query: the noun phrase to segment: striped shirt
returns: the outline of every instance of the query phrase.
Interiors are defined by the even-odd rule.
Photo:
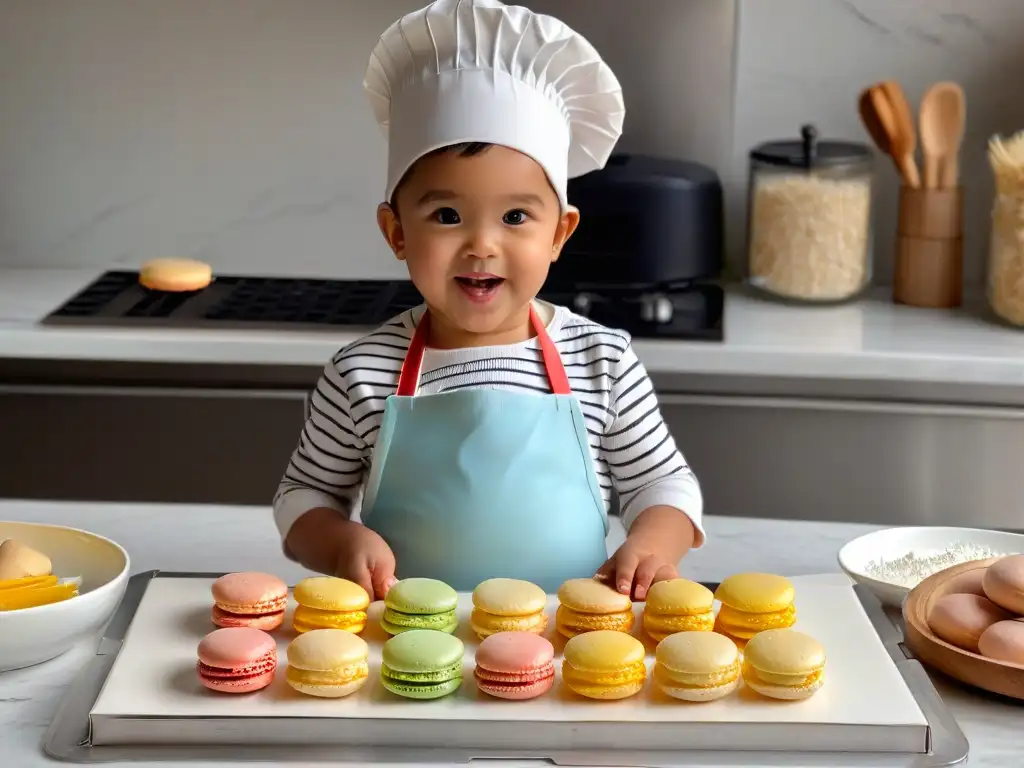
[[[657,505],[673,506],[687,514],[696,528],[695,547],[705,540],[701,523],[703,503],[699,483],[682,456],[662,418],[651,381],[631,347],[629,334],[600,325],[565,308],[537,301],[536,306],[561,357],[574,395],[579,401],[588,432],[592,460],[607,510],[617,494],[622,520],[627,529],[644,510]],[[306,421],[274,500],[274,518],[283,539],[296,519],[315,507],[329,507],[349,516],[358,509],[387,398],[395,393],[401,367],[423,307],[418,307],[402,314],[366,336],[346,346],[328,363],[308,401]],[[478,387],[551,394],[537,337],[511,345],[424,351],[419,396]]]

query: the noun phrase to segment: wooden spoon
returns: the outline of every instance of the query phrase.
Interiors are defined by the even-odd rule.
[[[939,82],[930,87],[923,97],[919,116],[922,150],[925,160],[925,188],[949,189],[958,185],[958,154],[963,137],[965,121],[965,100],[962,88],[954,82]]]
[[[858,112],[864,126],[876,146],[883,154],[891,155],[892,145],[891,132],[893,128],[891,117],[891,110],[886,110],[884,114],[876,110],[870,87],[861,92],[858,101]]]
[[[858,106],[862,121],[880,151],[893,158],[897,171],[907,184],[903,161],[894,152],[895,135],[897,130],[896,119],[888,99],[878,85],[867,88],[861,95]]]
[[[906,185],[912,188],[919,188],[921,184],[920,177],[914,156],[917,138],[912,112],[903,90],[897,81],[887,80],[879,84],[878,88],[888,102],[895,121],[895,129],[893,136],[892,154],[901,170],[901,174]]]

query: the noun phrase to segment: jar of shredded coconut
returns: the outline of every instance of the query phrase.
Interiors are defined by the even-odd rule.
[[[870,284],[872,277],[872,239],[871,212],[873,153],[867,145],[852,142],[818,141],[814,126],[803,126],[800,139],[764,143],[751,151],[747,246],[747,281],[753,288],[778,298],[805,303],[838,303],[857,298]]]

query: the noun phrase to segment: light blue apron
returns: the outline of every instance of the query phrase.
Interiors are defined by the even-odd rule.
[[[487,578],[502,577],[528,579],[552,594],[568,578],[591,577],[606,559],[607,518],[590,452],[582,411],[571,391],[561,358],[533,308],[530,317],[540,342],[552,395],[542,395],[490,389],[467,389],[432,395],[416,396],[430,324],[427,312],[420,320],[407,353],[396,394],[388,397],[367,483],[361,516],[364,523],[383,537],[395,553],[397,578],[430,577],[444,581],[459,591],[470,591]]]

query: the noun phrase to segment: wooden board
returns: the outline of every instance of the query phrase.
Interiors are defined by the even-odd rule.
[[[957,565],[932,575],[911,591],[904,603],[902,611],[906,627],[905,644],[920,661],[963,683],[993,693],[1024,700],[1024,666],[991,659],[957,647],[936,636],[929,627],[928,620],[932,607],[939,598],[956,590],[956,583],[965,573],[986,568],[1000,558],[991,558]]]

